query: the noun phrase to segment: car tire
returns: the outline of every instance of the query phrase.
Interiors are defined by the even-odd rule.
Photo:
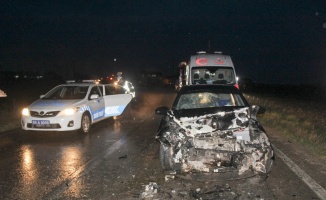
[[[162,166],[164,170],[173,170],[172,152],[173,150],[171,146],[164,144],[161,143],[160,146],[160,159]]]
[[[80,131],[82,133],[88,133],[90,129],[91,125],[91,119],[89,114],[88,113],[84,113],[82,116],[81,120],[81,124]]]

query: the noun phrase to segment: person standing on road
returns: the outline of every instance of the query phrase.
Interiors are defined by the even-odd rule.
[[[122,72],[118,72],[117,75],[117,82],[116,83],[121,86],[125,85],[124,84],[124,81],[122,77]]]

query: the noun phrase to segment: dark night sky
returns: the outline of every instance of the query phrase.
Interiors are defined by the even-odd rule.
[[[189,56],[200,50],[207,50],[210,42],[211,50],[222,51],[232,57],[239,77],[246,76],[261,83],[326,84],[326,4],[324,0],[280,1],[265,0],[187,1],[138,1],[134,0],[98,1],[60,1],[32,0],[28,1],[2,0],[0,4],[0,70],[28,70],[44,72],[49,70],[54,71],[66,76],[72,75],[75,70],[95,75],[100,75],[121,71],[128,73],[143,70],[159,70],[166,74],[174,73],[179,62],[187,60]]]

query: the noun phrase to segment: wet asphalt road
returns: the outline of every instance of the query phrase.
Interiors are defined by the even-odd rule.
[[[136,100],[120,117],[103,121],[93,125],[90,134],[82,134],[75,132],[25,132],[19,129],[0,135],[0,199],[148,199],[318,199],[315,193],[304,184],[281,160],[276,158],[270,177],[266,180],[256,177],[242,180],[224,181],[219,181],[209,176],[204,175],[194,176],[177,176],[172,179],[166,180],[159,161],[159,143],[155,139],[155,134],[161,117],[154,114],[154,109],[159,106],[164,105],[170,106],[175,95],[172,89],[166,88],[157,88],[153,90],[146,90],[138,91]],[[146,186],[150,186],[149,190],[145,191]],[[156,187],[158,192],[154,193]]]

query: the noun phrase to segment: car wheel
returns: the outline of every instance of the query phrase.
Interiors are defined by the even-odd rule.
[[[80,132],[84,133],[88,133],[90,129],[91,124],[91,120],[89,114],[85,113],[82,116],[81,121],[81,125]]]
[[[162,166],[164,170],[173,170],[172,152],[173,151],[171,146],[167,145],[161,143],[160,146],[160,159]]]

